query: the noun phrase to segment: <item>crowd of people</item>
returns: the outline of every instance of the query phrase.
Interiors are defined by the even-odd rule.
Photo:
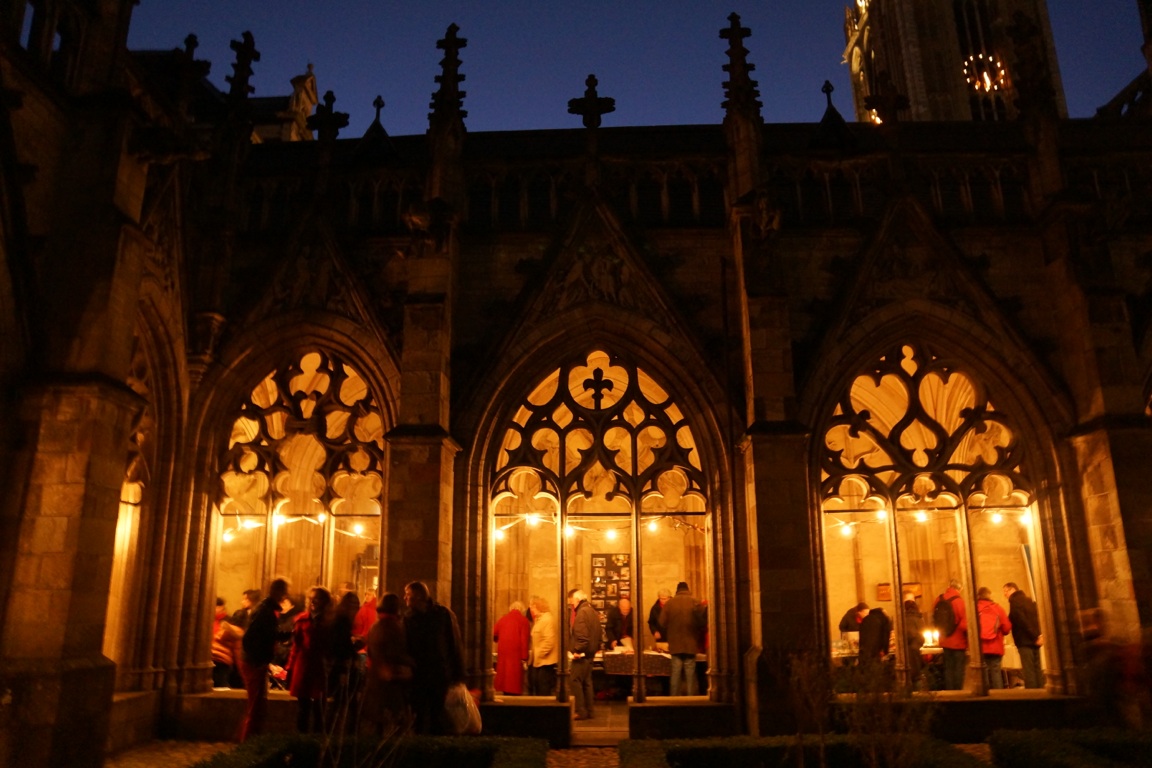
[[[264,730],[269,686],[285,688],[298,702],[296,729],[303,732],[361,729],[378,733],[410,729],[423,734],[446,734],[453,730],[443,706],[450,686],[464,680],[464,666],[459,626],[451,610],[433,600],[425,583],[416,581],[406,584],[402,596],[387,592],[377,600],[373,591],[365,595],[362,603],[352,584],[343,584],[335,597],[325,587],[312,587],[302,601],[290,599],[288,581],[276,578],[263,599],[257,589],[244,592],[239,610],[228,616],[225,600],[217,597],[213,633],[213,686],[246,689],[248,706],[238,734],[241,741]]]
[[[905,594],[902,601],[903,621],[903,641],[909,678],[914,687],[922,684],[947,690],[963,690],[969,659],[969,630],[968,607],[962,596],[962,586],[958,580],[952,580],[944,591],[934,599],[931,610],[927,615],[921,613],[915,595]],[[990,587],[980,587],[977,592],[977,630],[984,667],[984,684],[987,689],[1005,688],[1007,675],[1002,660],[1006,652],[1005,639],[1010,634],[1020,659],[1020,686],[1027,688],[1044,688],[1044,681],[1039,650],[1044,642],[1036,603],[1013,582],[1008,582],[1001,588],[1009,610],[994,601]],[[892,620],[881,607],[869,608],[866,602],[859,602],[845,613],[838,626],[842,634],[856,633],[858,644],[858,665],[865,669],[887,662],[895,645]],[[924,631],[929,629],[939,633],[936,641],[939,647],[938,682],[925,680],[926,669],[922,653],[926,643]]]
[[[492,636],[497,648],[493,690],[505,695],[555,695],[559,657],[558,629],[547,600],[533,595],[527,608],[519,601],[512,602],[506,613],[495,622]],[[630,598],[622,598],[606,609],[603,618],[582,589],[576,588],[568,592],[569,621],[568,650],[571,660],[570,687],[575,705],[575,720],[593,718],[593,703],[596,697],[592,675],[593,662],[598,652],[633,652],[637,647],[637,624]],[[649,614],[649,627],[657,648],[671,657],[670,695],[697,695],[699,688],[695,669],[697,653],[707,652],[707,604],[692,597],[687,583],[679,582],[675,596],[668,590],[660,590]]]
[[[217,597],[212,636],[213,688],[244,688],[248,705],[238,733],[241,741],[264,730],[269,687],[287,690],[297,701],[296,729],[301,732],[411,729],[418,733],[439,734],[453,732],[444,705],[449,688],[465,679],[459,626],[451,610],[433,600],[425,583],[414,581],[405,586],[402,597],[394,593],[357,595],[354,585],[345,583],[335,593],[320,585],[293,599],[286,579],[275,579],[266,596],[254,589],[243,592],[238,609],[229,615],[225,599]],[[556,695],[560,657],[559,626],[545,597],[533,596],[527,606],[516,600],[492,628],[497,650],[494,689],[502,694]],[[568,650],[571,658],[570,677],[577,720],[593,717],[592,661],[600,650],[631,651],[636,648],[636,618],[627,597],[611,606],[604,621],[581,589],[569,591]],[[674,594],[663,589],[649,614],[649,626],[659,649],[669,652],[672,662],[671,695],[697,695],[696,656],[707,648],[707,606],[694,598],[683,581]]]

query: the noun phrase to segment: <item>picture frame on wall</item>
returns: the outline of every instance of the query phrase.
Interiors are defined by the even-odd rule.
[[[892,600],[892,587],[891,583],[879,583],[877,586],[877,600],[880,602],[888,602]]]

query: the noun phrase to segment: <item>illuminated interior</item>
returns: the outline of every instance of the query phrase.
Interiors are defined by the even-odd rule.
[[[645,622],[660,589],[674,591],[678,582],[686,580],[695,598],[706,599],[709,589],[706,550],[707,511],[699,453],[689,421],[665,389],[644,371],[596,350],[583,359],[556,369],[532,390],[507,425],[497,461],[491,519],[494,552],[492,620],[506,613],[514,600],[527,604],[535,594],[548,600],[554,613],[563,617],[566,590],[581,586],[588,593],[593,606],[603,613],[625,596],[632,601],[640,634],[637,643],[648,649],[654,644]],[[564,546],[565,575],[561,580],[559,547]]]
[[[350,581],[360,594],[376,588],[379,574],[383,478],[384,420],[362,375],[330,353],[310,352],[292,364],[268,374],[242,403],[221,462],[218,519],[217,592],[235,606],[243,590],[263,587],[272,577],[283,576],[290,580],[294,593],[301,594],[311,585],[335,586]]]
[[[1033,575],[1040,573],[1034,496],[1022,463],[1023,450],[1009,418],[994,407],[979,382],[922,348],[907,345],[879,360],[871,371],[856,378],[838,404],[825,434],[821,467],[824,557],[830,645],[834,661],[853,662],[858,638],[839,629],[840,618],[860,601],[883,609],[893,621],[894,637],[901,637],[904,597],[910,596],[930,626],[932,605],[953,578],[962,581],[964,599],[972,606],[977,587],[991,587],[994,599],[1007,609],[1000,587],[1011,580],[1032,596],[1042,589]],[[903,644],[893,642],[897,665],[904,670],[908,661]],[[1005,652],[1004,668],[1010,670],[1018,657],[1011,648]],[[970,637],[970,663],[979,661]],[[928,648],[937,638],[928,635]]]

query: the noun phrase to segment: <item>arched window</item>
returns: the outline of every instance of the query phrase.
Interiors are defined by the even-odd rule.
[[[217,563],[217,593],[234,605],[245,589],[260,588],[275,576],[287,577],[298,594],[311,585],[336,586],[349,581],[360,594],[376,588],[379,574],[381,501],[384,473],[384,419],[362,374],[332,353],[314,351],[268,374],[240,404],[220,463],[219,544]]]
[[[493,613],[500,617],[515,600],[527,605],[534,594],[546,598],[558,617],[565,617],[565,590],[582,587],[603,617],[624,598],[633,603],[634,645],[649,648],[655,644],[646,622],[661,590],[671,591],[683,580],[698,600],[708,595],[705,544],[706,502],[701,461],[689,420],[665,389],[641,368],[601,351],[561,365],[536,385],[507,423],[492,479],[492,520],[495,545]],[[616,671],[631,674],[630,661]]]
[[[855,618],[850,609],[860,603],[883,609],[891,620],[895,639],[922,620],[924,649],[911,642],[891,641],[899,667],[915,673],[928,661],[928,676],[918,682],[941,688],[930,664],[941,652],[932,633],[932,605],[954,579],[959,582],[968,617],[976,617],[976,589],[989,586],[994,600],[1007,609],[1001,586],[1015,581],[1030,597],[1043,590],[1035,522],[1036,515],[1034,486],[1025,469],[1025,449],[1011,415],[998,410],[982,382],[926,345],[898,345],[855,378],[839,400],[823,433],[823,448],[819,457],[826,589],[833,660],[854,660],[858,639],[850,621],[842,630],[841,619]],[[974,670],[981,662],[976,621],[969,621],[968,644],[969,662]],[[1003,667],[1010,672],[1021,665],[1008,637]],[[971,672],[966,687],[980,686],[980,676]]]

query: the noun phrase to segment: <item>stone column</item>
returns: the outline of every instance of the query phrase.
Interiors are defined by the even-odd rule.
[[[129,389],[104,379],[46,385],[25,397],[21,411],[28,471],[15,524],[14,578],[4,607],[0,664],[0,764],[27,766],[102,766],[115,673],[114,665],[101,654],[119,499],[131,422],[141,403]]]

